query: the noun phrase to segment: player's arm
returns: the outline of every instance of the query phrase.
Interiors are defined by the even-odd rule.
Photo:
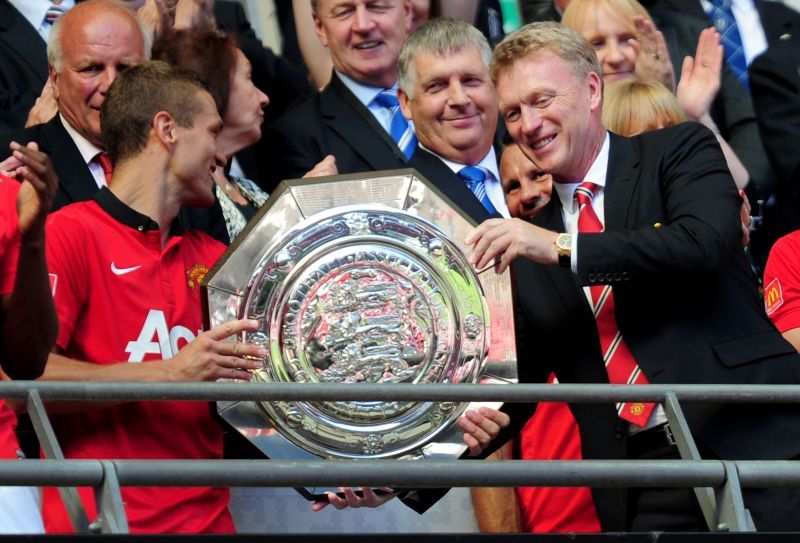
[[[42,376],[44,380],[79,381],[130,381],[153,382],[213,381],[219,378],[249,380],[251,376],[250,370],[262,368],[266,350],[263,346],[227,341],[229,337],[258,328],[258,321],[242,319],[224,323],[201,334],[181,349],[177,355],[170,359],[135,363],[123,362],[108,364],[98,364],[72,359],[63,355],[59,346],[50,354],[47,368]]]
[[[58,187],[58,179],[47,155],[37,150],[35,144],[25,148],[13,142],[11,146],[13,156],[23,164],[19,172],[23,179],[16,202],[20,240],[16,276],[12,294],[2,297],[2,368],[11,379],[34,379],[41,375],[58,330],[58,324],[50,290],[45,255],[45,221]]]
[[[476,517],[480,531],[487,533],[495,533],[518,532],[522,531],[519,507],[517,501],[515,489],[510,487],[477,487],[471,489],[471,496]],[[508,442],[485,460],[503,460],[512,459],[512,443]]]
[[[267,353],[265,347],[236,342],[225,341],[230,337],[245,331],[255,330],[259,325],[258,321],[243,319],[226,322],[201,334],[181,349],[177,355],[170,359],[136,363],[122,362],[107,364],[99,364],[73,359],[63,355],[60,347],[56,346],[48,361],[42,380],[126,382],[169,382],[214,381],[220,378],[246,380],[251,378],[251,371],[263,367],[263,360]],[[52,412],[73,412],[112,406],[120,402],[48,402],[48,409]]]

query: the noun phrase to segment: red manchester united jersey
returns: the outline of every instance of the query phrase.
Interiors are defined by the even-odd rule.
[[[12,293],[15,281],[20,242],[16,204],[17,197],[20,185],[17,181],[0,175],[0,295],[7,295]],[[19,447],[15,432],[17,420],[15,415],[3,400],[0,400],[0,459],[18,458]]]
[[[763,290],[765,310],[780,332],[800,327],[800,231],[796,231],[781,238],[773,245],[764,271],[763,284]]]
[[[60,326],[57,343],[67,357],[99,364],[139,364],[172,357],[201,331],[200,279],[224,251],[224,245],[199,232],[173,233],[162,249],[161,234],[156,223],[126,206],[108,190],[103,188],[94,201],[70,205],[49,217],[47,231],[47,259]],[[54,417],[54,427],[67,458],[209,459],[222,458],[222,429],[212,416],[207,402],[162,401],[158,402],[136,402]],[[226,489],[200,488],[124,488],[122,492],[131,532],[232,532],[234,528],[227,506],[230,492]],[[70,526],[55,489],[46,489],[43,514],[48,532],[70,531]],[[97,513],[89,489],[81,495],[91,519]]]

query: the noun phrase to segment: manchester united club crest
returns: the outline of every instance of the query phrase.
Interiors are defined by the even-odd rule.
[[[205,264],[197,263],[192,266],[186,271],[187,279],[188,286],[194,290],[199,289],[200,283],[205,276],[208,272],[208,268]]]
[[[630,406],[630,413],[634,416],[639,416],[643,413],[644,409],[644,404],[640,403],[632,403]]]

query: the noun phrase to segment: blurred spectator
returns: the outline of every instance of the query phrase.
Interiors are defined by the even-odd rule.
[[[252,67],[232,37],[221,34],[214,30],[176,30],[154,45],[153,57],[176,66],[194,71],[208,84],[223,120],[223,128],[218,140],[221,151],[227,159],[260,139],[264,108],[269,104],[269,98],[252,83]],[[231,241],[235,238],[269,196],[252,181],[217,168],[212,175],[215,185],[214,190],[223,214],[210,213],[208,208],[184,208],[181,216],[184,227],[192,226],[206,232],[224,229]],[[336,175],[335,163],[331,157],[310,173],[314,175]]]
[[[46,102],[52,91],[51,87],[45,87],[48,77],[46,45],[52,25],[59,16],[74,6],[74,0],[61,0],[54,2],[47,0],[0,0],[0,133],[25,127],[30,111],[39,96],[44,92]]]
[[[104,152],[100,134],[100,110],[108,88],[120,71],[148,58],[150,53],[149,44],[139,22],[130,11],[112,2],[101,0],[82,2],[56,21],[48,45],[49,72],[59,113],[48,122],[0,137],[0,148],[5,148],[10,140],[37,142],[41,150],[49,154],[60,181],[59,188],[52,205],[53,211],[73,202],[89,200],[100,187],[106,185],[111,166]],[[13,157],[0,167],[13,173],[19,164]]]
[[[769,210],[765,219],[765,225],[770,234],[770,241],[800,228],[800,155],[797,151],[797,143],[800,139],[800,35],[785,40],[779,41],[770,46],[764,54],[754,60],[750,68],[750,82],[752,99],[758,115],[758,123],[767,153],[777,173],[778,181],[775,193],[775,206]]]
[[[381,2],[358,0],[342,4],[332,0],[312,0],[314,28],[320,42],[327,48],[334,67],[331,81],[322,92],[293,108],[265,130],[263,141],[271,153],[263,158],[270,171],[270,178],[261,186],[269,191],[282,180],[301,177],[328,155],[334,155],[339,172],[347,173],[404,167],[417,146],[413,129],[400,114],[396,96],[397,62],[400,50],[411,27],[411,6],[409,0],[385,0]]]
[[[504,146],[500,160],[500,177],[510,215],[528,220],[537,214],[550,200],[552,189],[552,176],[541,171],[525,156],[516,144],[512,142]]]
[[[561,23],[580,32],[594,47],[601,65],[604,81],[607,85],[615,81],[634,77],[661,82],[669,89],[674,85],[673,68],[663,35],[657,31],[645,9],[635,0],[572,0],[564,13]],[[695,56],[684,58],[676,91],[676,97],[689,118],[702,123],[713,131],[721,145],[738,186],[742,188],[749,182],[750,176],[733,149],[728,145],[710,114],[710,108],[719,90],[723,61],[719,34],[712,29],[706,29],[700,35]]]

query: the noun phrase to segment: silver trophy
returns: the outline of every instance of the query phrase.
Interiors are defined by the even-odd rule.
[[[268,355],[263,368],[254,372],[253,382],[336,383],[499,383],[516,382],[516,359],[511,288],[508,271],[498,276],[491,268],[478,275],[467,262],[464,238],[476,224],[431,183],[413,169],[284,181],[203,281],[207,328],[235,318],[258,319],[259,330],[242,334],[238,340],[266,346]],[[456,421],[466,409],[498,404],[399,401],[275,402],[218,402],[219,415],[271,459],[317,458],[346,459],[394,458],[457,459],[466,449]],[[301,491],[310,499],[329,489],[310,488]]]

